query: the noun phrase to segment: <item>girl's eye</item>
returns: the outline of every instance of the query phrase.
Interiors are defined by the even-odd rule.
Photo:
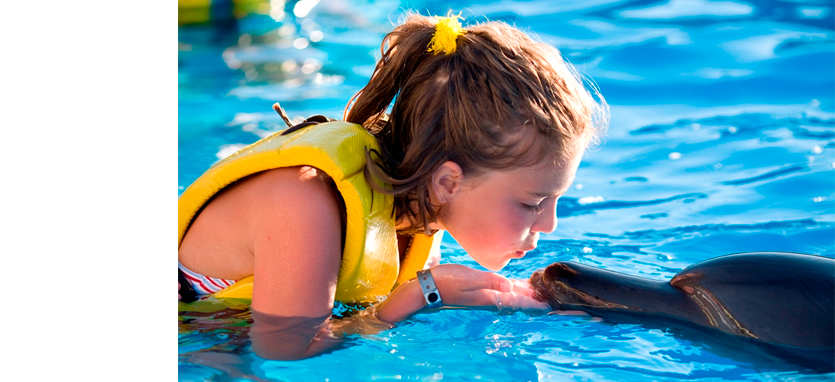
[[[533,212],[540,212],[542,209],[541,204],[533,205],[522,203],[522,207],[523,205],[525,209],[530,211]]]

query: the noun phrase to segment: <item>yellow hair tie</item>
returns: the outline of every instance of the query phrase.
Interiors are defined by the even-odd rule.
[[[435,31],[429,45],[428,51],[436,54],[441,53],[448,55],[454,53],[457,47],[456,44],[457,37],[467,32],[462,27],[459,19],[464,20],[460,13],[457,15],[451,15],[451,10],[446,17],[435,17],[436,21]]]

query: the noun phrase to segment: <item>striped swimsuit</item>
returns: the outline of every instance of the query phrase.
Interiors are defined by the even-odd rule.
[[[212,294],[234,284],[238,280],[233,280],[209,277],[197,273],[190,270],[178,262],[178,266],[187,280],[188,280],[195,292],[201,295]]]

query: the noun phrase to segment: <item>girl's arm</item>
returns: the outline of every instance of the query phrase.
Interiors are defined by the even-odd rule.
[[[495,307],[502,309],[551,310],[549,305],[535,300],[533,291],[525,283],[512,281],[496,273],[475,270],[463,265],[453,264],[442,264],[431,269],[432,275],[442,299],[445,305],[454,306],[479,307]],[[397,287],[388,298],[377,307],[377,314],[380,320],[385,322],[394,323],[405,319],[424,308],[425,302],[418,282],[413,279]]]
[[[264,358],[288,360],[306,358],[334,349],[343,341],[333,333],[368,333],[383,330],[423,309],[425,304],[419,285],[415,280],[400,285],[384,302],[362,314],[335,322],[331,319],[338,272],[341,262],[342,222],[338,194],[315,168],[303,167],[274,170],[268,175],[274,178],[267,185],[252,222],[252,248],[255,258],[255,279],[252,304],[254,323],[250,332],[255,353]],[[498,274],[474,270],[462,265],[446,264],[432,268],[432,273],[445,305],[486,307],[497,306],[500,300],[507,307],[543,309],[543,304],[532,299],[529,293]]]
[[[328,331],[333,306],[337,277],[341,261],[341,230],[339,194],[330,187],[328,177],[313,167],[294,167],[273,170],[266,174],[270,179],[262,183],[264,189],[259,192],[263,197],[251,219],[251,240],[254,257],[254,277],[252,305],[254,323],[251,332],[254,352],[261,357],[273,359],[301,359],[321,353],[339,344]]]

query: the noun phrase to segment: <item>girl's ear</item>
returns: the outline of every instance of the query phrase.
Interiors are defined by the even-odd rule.
[[[447,203],[457,194],[461,187],[463,180],[463,172],[461,168],[457,163],[450,161],[446,161],[433,173],[431,187],[436,204],[442,205]]]

